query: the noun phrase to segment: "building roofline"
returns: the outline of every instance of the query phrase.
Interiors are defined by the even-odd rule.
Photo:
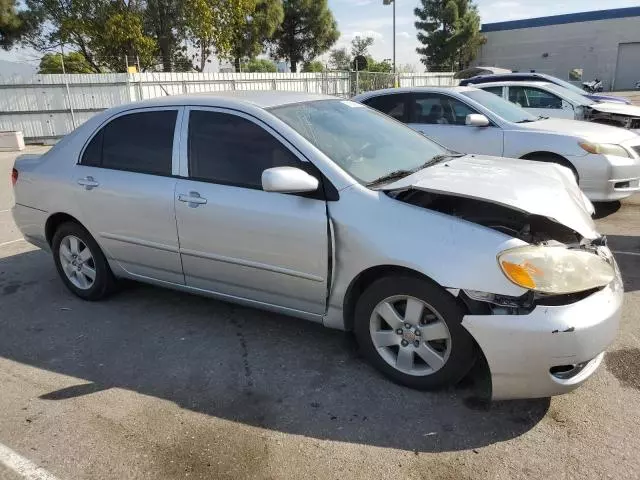
[[[629,7],[625,8],[584,12],[543,17],[510,21],[482,24],[482,33],[510,30],[574,23],[623,18],[636,17],[640,17],[640,7]]]

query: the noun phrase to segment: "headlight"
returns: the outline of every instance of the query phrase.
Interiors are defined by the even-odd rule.
[[[582,149],[590,153],[595,154],[613,155],[616,156],[631,158],[630,153],[623,147],[619,145],[613,144],[603,144],[585,141],[582,141],[578,143]]]
[[[609,284],[615,277],[614,268],[604,259],[593,253],[579,250],[569,250],[563,247],[526,246],[507,250],[498,255],[498,262],[503,272],[509,280],[521,287],[539,292],[554,294],[563,294],[583,291]]]

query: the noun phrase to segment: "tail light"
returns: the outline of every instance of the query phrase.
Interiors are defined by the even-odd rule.
[[[12,185],[15,186],[17,182],[19,174],[17,169],[13,167],[11,177]]]

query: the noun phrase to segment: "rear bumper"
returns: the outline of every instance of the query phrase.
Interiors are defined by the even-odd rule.
[[[490,369],[492,384],[492,400],[546,397],[570,392],[586,381],[600,365],[606,349],[616,337],[623,300],[623,287],[619,274],[615,280],[604,289],[574,304],[561,306],[539,306],[527,315],[469,315],[464,318],[463,325],[472,335],[484,353]]]
[[[34,245],[45,250],[49,250],[50,248],[46,239],[45,230],[46,221],[48,217],[48,213],[44,211],[16,203],[12,209],[12,213],[14,221],[21,232],[25,240]]]

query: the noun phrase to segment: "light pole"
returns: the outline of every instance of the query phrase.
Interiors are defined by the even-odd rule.
[[[383,5],[386,5],[393,4],[393,72],[395,75],[396,71],[396,19],[395,4],[396,4],[395,0],[383,0]]]

